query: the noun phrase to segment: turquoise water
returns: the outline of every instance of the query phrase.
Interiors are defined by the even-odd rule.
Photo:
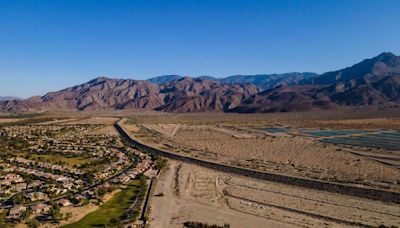
[[[308,134],[312,136],[319,137],[326,137],[337,136],[346,135],[357,134],[366,133],[369,131],[363,130],[345,130],[341,131],[333,130],[322,130],[318,131],[305,131],[302,133]]]
[[[319,141],[330,143],[349,145],[367,147],[381,148],[385,149],[394,150],[400,150],[400,132],[387,131],[385,132],[376,132],[376,133],[357,136],[343,137],[337,137],[326,139],[322,139]]]
[[[288,132],[289,130],[288,128],[282,127],[280,128],[266,128],[262,129],[262,130],[272,133],[281,133]]]
[[[373,131],[369,130],[357,130],[359,129],[351,130],[321,130],[301,129],[297,129],[296,132],[300,132],[307,135],[310,137],[318,138],[322,142],[338,144],[358,146],[367,147],[388,149],[391,150],[400,150],[400,131],[378,130]],[[270,127],[262,129],[263,130],[272,133],[283,133],[291,131],[289,128],[281,127]]]

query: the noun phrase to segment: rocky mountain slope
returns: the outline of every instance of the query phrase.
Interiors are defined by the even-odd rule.
[[[264,90],[274,88],[278,86],[289,85],[297,85],[302,83],[303,81],[317,76],[317,74],[308,72],[302,72],[304,73],[296,72],[291,73],[277,74],[270,74],[248,75],[237,75],[231,76],[224,78],[218,79],[220,82],[225,83],[233,84],[234,83],[251,83],[259,87]]]
[[[194,79],[186,77],[179,80],[170,82],[162,87],[160,93],[165,95],[165,104],[158,108],[156,110],[171,112],[199,112],[222,111],[227,111],[239,105],[243,100],[248,98],[253,95],[257,94],[259,90],[255,85],[249,84],[222,84],[218,81],[214,81],[198,79]]]
[[[328,85],[333,83],[344,82],[348,81],[353,80],[365,79],[369,81],[379,80],[383,77],[389,76],[396,75],[400,74],[400,57],[393,54],[389,52],[385,52],[373,58],[365,60],[350,67],[343,69],[322,74],[319,76],[310,79],[309,82],[312,82],[316,84]]]
[[[295,85],[299,84],[303,81],[317,76],[317,74],[308,72],[301,73],[299,72],[291,72],[293,73],[275,74],[268,74],[246,75],[236,75],[230,76],[223,78],[218,78],[211,76],[199,76],[194,78],[198,79],[222,82],[221,83],[225,84],[241,84],[250,83],[255,85],[261,89],[270,89],[278,86],[285,85]],[[183,76],[175,75],[166,75],[162,76],[156,77],[146,80],[159,85],[167,83],[178,79],[183,78]]]
[[[222,84],[216,81],[197,79],[186,77],[161,85],[154,84],[147,81],[125,79],[112,79],[103,77],[99,77],[86,83],[55,92],[51,92],[41,97],[34,97],[24,100],[17,100],[0,102],[0,106],[1,110],[13,112],[28,111],[67,110],[80,110],[119,109],[144,109],[177,112],[218,111],[225,111],[241,103],[241,101],[260,91],[256,86],[249,84],[231,84],[233,85]]]
[[[305,111],[320,109],[332,109],[344,106],[359,106],[372,105],[382,107],[398,106],[400,102],[400,57],[390,53],[383,53],[378,56],[364,61],[347,68],[318,75],[310,73],[292,73],[281,75],[272,75],[234,76],[222,79],[218,79],[208,76],[197,78],[183,77],[172,75],[154,78],[149,80],[113,79],[102,77],[97,78],[86,83],[55,92],[51,92],[41,97],[34,97],[24,100],[9,100],[0,102],[0,110],[18,112],[22,111],[69,110],[129,109],[144,109],[171,112],[272,112]]]
[[[300,111],[318,109],[330,109],[342,106],[360,106],[373,105],[383,107],[398,106],[400,102],[400,57],[390,53],[383,53],[378,56],[361,62],[350,67],[340,70],[326,73],[303,81],[297,86],[283,86],[264,91],[251,97],[230,111],[235,112],[267,112],[290,111]]]
[[[147,80],[148,81],[152,83],[160,85],[166,83],[182,78],[182,76],[178,75],[164,75],[162,76],[154,77]]]

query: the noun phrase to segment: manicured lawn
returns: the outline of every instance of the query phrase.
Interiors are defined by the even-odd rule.
[[[119,222],[123,219],[124,214],[125,210],[131,206],[131,204],[135,199],[137,193],[138,195],[142,184],[139,180],[136,180],[130,184],[129,187],[114,195],[110,200],[103,204],[100,208],[93,212],[88,214],[84,218],[77,222],[63,226],[63,228],[73,228],[80,227],[78,228],[91,227],[117,227]]]
[[[58,161],[64,162],[67,165],[72,167],[73,166],[77,164],[83,164],[89,161],[86,159],[77,157],[67,158],[69,157],[64,157],[59,155],[47,154],[32,154],[30,155],[29,155],[32,160],[40,161],[40,158],[43,158],[42,162],[43,161],[47,161],[51,163],[54,163]]]

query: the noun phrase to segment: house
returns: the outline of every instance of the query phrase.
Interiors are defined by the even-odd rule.
[[[26,196],[26,198],[30,200],[31,201],[45,200],[49,198],[48,197],[47,194],[40,192],[34,192],[32,193],[28,193]]]
[[[4,180],[6,180],[10,181],[14,183],[19,183],[24,181],[24,180],[20,175],[16,174],[7,174],[4,178]]]
[[[111,182],[115,183],[128,183],[130,181],[130,177],[127,175],[122,175],[116,178],[116,179]]]
[[[7,217],[7,219],[19,219],[26,211],[26,207],[22,206],[16,206],[12,208],[11,208]]]
[[[80,203],[85,200],[86,200],[86,197],[82,196],[84,195],[78,194],[76,195],[75,195],[73,199],[74,203],[78,204],[79,203]]]
[[[27,189],[27,184],[25,183],[18,183],[20,184],[16,184],[14,187],[14,188],[16,192],[20,192]]]
[[[59,177],[55,180],[58,182],[65,184],[67,184],[71,182],[71,179],[66,177],[65,177],[61,176],[63,177]]]
[[[43,183],[44,182],[37,180],[35,180],[31,182],[28,186],[28,188],[33,188],[41,186]]]
[[[96,173],[95,176],[96,179],[102,179],[107,177],[108,175],[109,177],[109,173],[105,172],[100,172],[102,173]]]
[[[33,213],[37,214],[44,213],[50,211],[51,207],[52,206],[45,204],[41,203],[39,204],[38,204],[31,206],[31,209]]]
[[[69,184],[65,184],[63,185],[64,189],[66,189],[71,190],[74,185],[73,183],[67,183]]]
[[[57,201],[58,205],[64,207],[71,206],[72,204],[69,200],[65,199],[61,199]]]
[[[3,167],[3,172],[9,173],[10,172],[14,172],[15,170],[15,168],[13,167],[6,166],[5,168],[3,165],[4,169]]]
[[[48,191],[52,192],[57,195],[63,194],[67,192],[69,190],[60,188],[54,187],[52,188]]]
[[[74,183],[77,185],[81,185],[85,183],[85,181],[78,179],[79,180],[75,180]]]
[[[157,175],[158,170],[152,169],[150,169],[145,172],[144,173],[145,176],[150,179],[156,177]]]
[[[0,186],[10,186],[11,184],[12,183],[8,180],[3,180],[1,181],[0,182]]]

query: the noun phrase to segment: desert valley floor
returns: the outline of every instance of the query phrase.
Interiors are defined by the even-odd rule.
[[[376,110],[370,109],[299,113],[259,114],[228,114],[214,113],[192,114],[172,114],[153,112],[82,112],[46,113],[38,115],[16,115],[2,114],[0,120],[2,147],[5,152],[1,159],[2,171],[2,196],[1,213],[5,216],[7,224],[18,227],[27,227],[31,218],[42,219],[41,227],[94,227],[98,226],[151,227],[189,227],[190,223],[215,225],[219,227],[357,227],[400,226],[400,119],[398,110]],[[234,173],[187,161],[199,161],[279,176],[294,181],[285,182]],[[10,212],[23,208],[34,211],[25,219]],[[346,193],[332,189],[320,190],[319,185],[356,189]],[[44,187],[30,187],[18,190],[22,183],[41,182]],[[153,150],[185,158],[185,160],[151,154]],[[22,179],[8,187],[5,177]],[[62,180],[65,186],[71,183],[79,183],[79,187],[64,188],[58,183]],[[39,192],[43,198],[31,199],[33,192]],[[376,191],[375,195],[363,195],[366,189]],[[54,212],[60,208],[61,218],[56,220]],[[296,184],[297,179],[312,184]],[[18,143],[28,146],[29,150],[23,150]],[[10,170],[16,170],[17,177],[12,177]],[[54,194],[49,188],[61,190]],[[109,219],[104,219],[104,214],[110,215]],[[47,211],[40,208],[54,208]],[[5,141],[14,139],[15,143]]]

